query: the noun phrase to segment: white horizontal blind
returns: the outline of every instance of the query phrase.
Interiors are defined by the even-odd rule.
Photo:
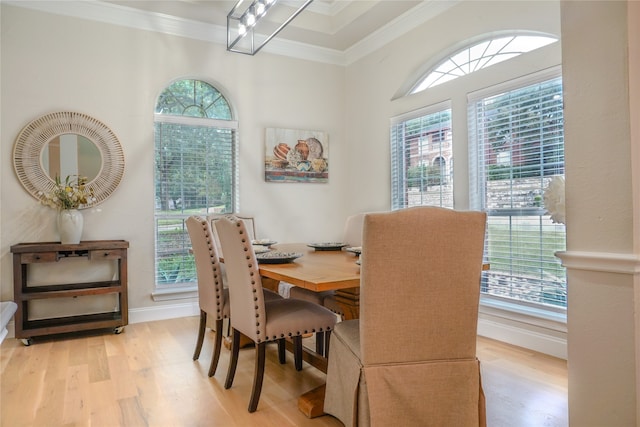
[[[156,120],[156,168],[155,172],[156,194],[156,284],[161,285],[170,285],[187,283],[196,281],[195,267],[193,257],[189,252],[191,243],[184,221],[191,215],[197,214],[205,216],[210,212],[233,212],[235,207],[235,161],[236,131],[232,128],[164,122]]]
[[[544,191],[553,177],[564,175],[564,150],[562,84],[560,77],[472,100],[469,104],[470,153],[472,208],[484,210],[488,213],[488,228],[486,244],[486,257],[492,268],[483,275],[482,290],[485,294],[550,307],[566,307],[566,272],[553,252],[566,249],[565,227],[561,224],[553,224],[543,205]]]
[[[451,111],[449,107],[438,111],[416,117],[404,117],[392,120],[391,129],[391,162],[392,210],[423,205],[439,206],[453,208],[453,165],[451,119]]]

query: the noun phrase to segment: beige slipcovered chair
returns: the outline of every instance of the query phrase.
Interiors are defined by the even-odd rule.
[[[200,312],[200,318],[197,341],[192,360],[198,360],[204,339],[208,315],[211,315],[215,323],[214,329],[216,333],[213,353],[208,373],[210,377],[214,375],[216,371],[222,344],[222,332],[224,320],[228,318],[230,313],[229,296],[228,289],[224,287],[223,277],[219,260],[219,256],[209,221],[198,216],[187,217],[186,223],[192,246],[195,262],[198,287],[198,293]],[[282,299],[274,292],[265,292],[265,299]]]
[[[325,308],[307,301],[293,299],[265,300],[264,292],[255,253],[243,221],[230,216],[218,220],[215,224],[224,253],[224,259],[227,270],[231,305],[232,347],[231,359],[225,385],[226,390],[232,386],[238,359],[240,333],[244,334],[256,343],[256,358],[253,387],[249,404],[248,411],[253,412],[257,409],[263,381],[265,361],[265,347],[268,342],[277,341],[279,349],[284,349],[285,338],[293,339],[296,362],[296,369],[301,370],[302,335],[309,333],[323,333],[329,335],[336,322],[336,317],[332,312]],[[279,361],[284,362],[282,352]]]
[[[367,214],[364,219],[363,252],[361,271],[360,318],[339,323],[332,334],[329,354],[324,411],[338,418],[347,426],[419,426],[452,427],[485,425],[484,400],[480,379],[480,367],[476,355],[476,341],[479,295],[486,217],[483,212],[464,212],[434,207],[416,207],[393,212]]]

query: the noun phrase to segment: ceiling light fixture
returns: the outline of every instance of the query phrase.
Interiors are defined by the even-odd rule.
[[[260,50],[287,25],[310,4],[314,0],[309,0],[299,1],[300,5],[295,9],[293,13],[280,24],[269,21],[269,23],[263,20],[269,10],[276,5],[277,0],[255,0],[251,2],[243,0],[239,0],[227,16],[227,50],[233,52],[254,55]],[[261,23],[265,23],[258,31],[257,29]],[[286,2],[290,5],[292,1]],[[243,3],[247,5],[243,8]],[[274,31],[273,26],[277,26]]]

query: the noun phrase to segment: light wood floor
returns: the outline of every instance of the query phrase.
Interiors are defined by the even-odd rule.
[[[263,390],[258,410],[251,415],[246,410],[252,383],[254,353],[252,349],[242,350],[233,387],[227,391],[223,387],[229,352],[223,349],[217,373],[212,379],[207,377],[213,335],[209,331],[199,361],[191,360],[195,343],[198,317],[190,317],[129,325],[122,334],[96,333],[34,340],[34,344],[28,347],[14,339],[5,339],[0,348],[0,425],[9,427],[26,426],[86,426],[101,427],[124,426],[342,426],[340,422],[329,415],[309,420],[297,408],[297,396],[325,382],[325,375],[306,364],[302,372],[295,372],[290,354],[286,365],[279,365],[275,346],[269,346]],[[567,426],[567,362],[483,338],[478,339],[478,356],[481,361],[489,427]]]

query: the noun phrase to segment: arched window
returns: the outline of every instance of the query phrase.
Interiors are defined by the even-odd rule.
[[[419,79],[410,92],[411,94],[419,92],[432,87],[512,58],[547,45],[557,41],[554,37],[524,35],[513,35],[511,36],[489,39],[462,49],[438,63]]]
[[[560,67],[540,68],[532,61],[532,71],[522,74],[522,63],[512,67],[506,60],[556,41],[554,37],[511,35],[469,44],[464,49],[446,53],[425,63],[423,70],[428,70],[414,85],[411,94],[450,80],[447,87],[449,100],[425,106],[391,118],[391,152],[392,210],[419,205],[454,207],[454,200],[471,209],[487,212],[486,258],[492,269],[483,273],[481,285],[482,303],[515,311],[562,317],[567,303],[566,272],[553,254],[566,248],[566,234],[564,225],[554,223],[543,205],[544,192],[552,178],[564,175],[564,136],[562,79]],[[450,81],[456,78],[499,63],[503,63],[495,68],[496,76],[507,75],[504,82],[486,88],[486,79],[471,76],[463,81]],[[453,171],[454,152],[462,153],[466,150],[468,155],[463,159],[466,170],[457,174],[468,179],[468,187],[459,182],[454,186]],[[437,100],[443,95],[440,91],[421,94],[427,100]],[[401,93],[409,94],[405,85]],[[454,187],[459,191],[454,199]]]
[[[196,279],[193,257],[189,254],[190,240],[184,223],[185,219],[194,214],[205,216],[211,212],[233,212],[236,207],[237,182],[236,147],[237,122],[232,119],[232,113],[229,103],[219,90],[204,81],[189,79],[175,81],[163,90],[158,99],[155,109],[155,174],[156,284],[160,286],[190,284]]]

